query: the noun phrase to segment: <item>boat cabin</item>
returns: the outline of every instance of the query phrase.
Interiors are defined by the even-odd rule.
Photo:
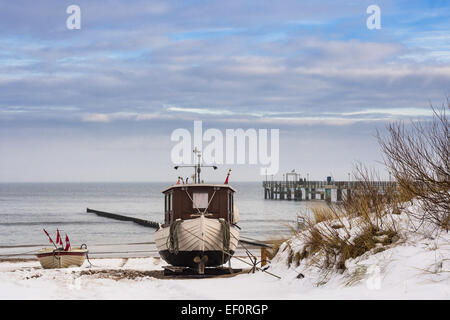
[[[235,191],[232,187],[227,184],[196,184],[179,184],[171,186],[161,192],[165,194],[165,219],[164,226],[167,226],[177,219],[186,220],[196,218],[203,214],[208,218],[223,218],[231,224],[237,223],[237,216],[234,207],[234,200],[233,198]]]

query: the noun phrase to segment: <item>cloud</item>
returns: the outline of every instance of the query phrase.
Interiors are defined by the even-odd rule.
[[[445,38],[445,29],[438,33],[430,31],[417,34],[415,38],[395,39],[381,35],[390,32],[385,30],[376,38],[349,37],[340,24],[339,17],[348,23],[351,16],[364,6],[337,6],[330,2],[319,4],[300,4],[292,2],[286,7],[262,3],[241,5],[233,1],[226,4],[214,0],[206,6],[199,4],[185,5],[182,12],[178,4],[161,2],[129,4],[116,1],[104,4],[105,9],[113,5],[119,10],[101,10],[100,6],[85,2],[80,3],[86,20],[81,33],[38,29],[25,34],[23,28],[9,29],[9,36],[0,40],[0,47],[8,53],[0,57],[0,63],[3,67],[0,73],[0,108],[21,104],[27,107],[41,108],[74,105],[79,109],[72,112],[73,117],[86,122],[101,122],[149,120],[177,112],[179,116],[190,120],[194,115],[227,117],[238,115],[251,119],[277,110],[293,114],[300,111],[312,121],[318,114],[337,111],[341,113],[358,112],[372,108],[421,108],[430,101],[440,101],[447,92],[450,78],[449,66],[427,59],[427,63],[404,58],[409,54],[426,56],[432,54],[439,55],[439,41]],[[10,4],[1,15],[11,14],[21,17],[17,5]],[[255,10],[251,19],[245,19],[243,13],[248,6]],[[47,16],[58,17],[58,6],[47,11]],[[40,18],[32,17],[25,25],[37,23],[43,28]],[[233,12],[225,23],[217,18]],[[328,35],[329,28],[334,28],[334,36]],[[326,7],[333,8],[332,12],[319,10]],[[12,20],[5,19],[5,25],[14,24]],[[152,14],[152,19],[145,19],[145,13]],[[42,11],[51,3],[43,2]],[[98,18],[94,20],[93,11],[98,11]],[[173,40],[174,34],[183,35],[178,39]],[[53,113],[67,118],[67,113]],[[26,9],[23,13],[27,18],[30,14]]]
[[[114,113],[101,113],[85,114],[81,115],[81,120],[84,122],[91,122],[108,123],[114,121],[124,121],[128,120],[137,121],[151,120],[160,119],[165,117],[160,114],[156,113],[146,113],[124,112],[116,112]]]
[[[105,123],[110,122],[112,118],[110,115],[104,114],[88,114],[84,116],[83,116],[82,120],[86,122],[101,122]]]
[[[361,137],[361,145],[373,138],[370,131],[384,122],[411,117],[422,119],[429,117],[428,104],[440,105],[449,93],[450,71],[448,48],[449,21],[445,15],[449,8],[447,3],[435,7],[424,1],[382,2],[382,30],[368,31],[365,22],[367,4],[363,2],[339,2],[331,1],[311,2],[288,0],[282,2],[223,0],[178,2],[137,0],[132,2],[116,0],[97,2],[81,0],[77,3],[82,9],[82,29],[75,32],[65,29],[67,1],[40,1],[38,6],[21,0],[5,2],[0,13],[0,128],[3,140],[19,137],[25,141],[40,135],[44,144],[60,135],[82,140],[87,136],[113,141],[124,135],[151,136],[155,134],[168,134],[175,128],[191,126],[193,120],[204,120],[207,126],[220,128],[237,127],[275,127],[291,133],[293,141],[298,137],[315,137],[323,132],[322,142],[329,139],[331,145],[343,137],[336,132],[354,131],[343,138]],[[8,144],[19,156],[21,151]]]

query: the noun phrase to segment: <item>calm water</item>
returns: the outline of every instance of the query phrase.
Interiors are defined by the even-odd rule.
[[[105,211],[113,212],[159,222],[163,222],[163,209],[164,199],[161,192],[168,183],[15,183],[13,184],[0,184],[0,246],[32,244],[47,244],[47,238],[41,229],[45,228],[54,237],[57,228],[64,233],[68,234],[73,244],[115,244],[153,241],[153,229],[146,228],[130,222],[123,222],[100,217],[86,211],[87,207]],[[235,183],[231,185],[236,189],[235,202],[240,210],[241,235],[262,240],[272,237],[289,233],[288,224],[293,225],[297,214],[305,207],[303,202],[264,200],[261,183]]]

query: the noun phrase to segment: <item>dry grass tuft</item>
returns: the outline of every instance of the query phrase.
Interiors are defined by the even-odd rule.
[[[374,180],[374,174],[359,166],[357,170],[357,176],[360,183],[344,201],[342,205],[330,205],[310,208],[313,215],[305,218],[305,227],[296,235],[302,239],[303,247],[295,253],[290,247],[286,247],[290,251],[288,255],[288,264],[298,266],[302,260],[307,259],[311,263],[325,270],[335,269],[341,271],[346,269],[345,262],[349,259],[353,259],[371,250],[383,251],[382,247],[391,244],[399,239],[395,221],[390,214],[397,203],[396,189],[385,190],[384,194],[380,194],[377,186],[370,182]]]
[[[288,238],[286,237],[280,237],[278,238],[272,238],[268,240],[267,241],[271,248],[267,250],[267,257],[270,261],[271,260],[276,256],[279,251],[282,244],[288,240]]]
[[[314,207],[310,207],[310,209],[313,214],[314,221],[316,224],[322,222],[334,219],[335,218],[334,213],[333,211],[328,208],[330,207],[324,206],[312,206]]]

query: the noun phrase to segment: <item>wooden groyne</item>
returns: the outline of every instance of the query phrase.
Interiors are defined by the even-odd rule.
[[[86,212],[90,213],[94,213],[100,216],[117,220],[124,221],[131,221],[138,224],[143,226],[152,228],[157,229],[159,228],[159,223],[152,221],[121,215],[107,212],[95,210],[93,209],[88,208],[87,207]]]

